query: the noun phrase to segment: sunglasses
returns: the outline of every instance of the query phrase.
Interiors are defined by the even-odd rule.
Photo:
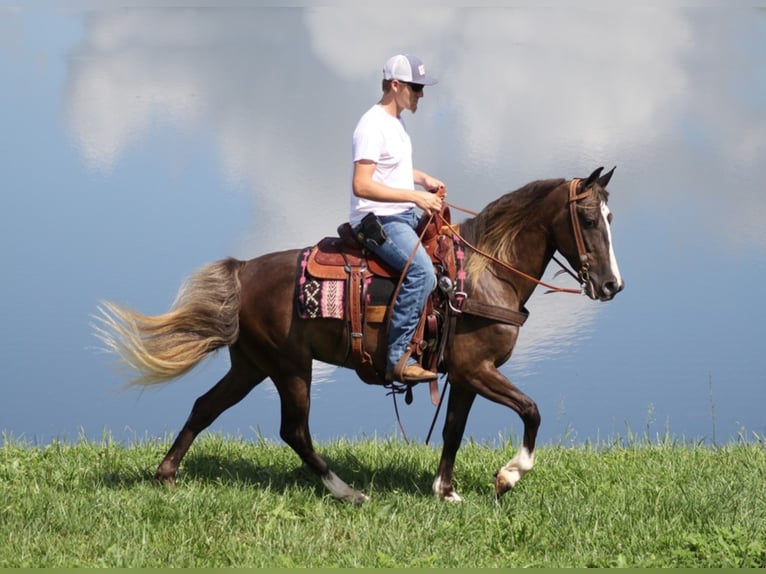
[[[404,84],[410,87],[410,88],[413,92],[418,93],[422,92],[424,88],[424,84],[411,83],[413,82],[400,81],[401,84]]]

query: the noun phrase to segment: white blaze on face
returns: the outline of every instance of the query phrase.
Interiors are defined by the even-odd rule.
[[[602,201],[600,210],[603,218],[609,244],[609,254],[611,271],[615,278],[619,287],[623,287],[623,283],[615,255],[612,241],[611,228],[609,220],[610,211],[606,203]]]

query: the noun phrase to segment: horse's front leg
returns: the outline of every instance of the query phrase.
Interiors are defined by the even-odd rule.
[[[534,453],[536,438],[540,423],[540,416],[538,408],[535,402],[511,383],[506,377],[501,374],[493,364],[486,362],[476,368],[467,379],[469,385],[477,394],[510,408],[516,412],[522,420],[524,427],[522,448],[495,474],[495,491],[498,496],[503,494],[515,486],[525,473],[532,469],[534,465]]]
[[[535,459],[534,452],[537,434],[541,419],[538,408],[535,402],[498,373],[505,381],[505,396],[508,402],[500,401],[508,405],[518,413],[524,424],[524,430],[522,447],[495,475],[495,495],[500,496],[515,486],[524,475],[533,468]]]
[[[452,482],[454,466],[457,452],[460,446],[466,425],[468,415],[476,395],[471,389],[460,386],[451,385],[442,437],[443,445],[441,457],[437,473],[433,485],[434,494],[441,499],[454,502],[459,502],[463,500],[455,490]]]

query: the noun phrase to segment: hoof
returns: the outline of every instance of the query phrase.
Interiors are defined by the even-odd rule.
[[[521,474],[517,469],[507,470],[503,468],[498,471],[495,478],[495,492],[496,496],[500,497],[508,491],[512,489],[521,478]]]
[[[502,495],[515,486],[523,476],[533,468],[535,455],[524,446],[508,463],[495,474],[495,492],[498,497]]]
[[[438,475],[434,481],[432,488],[434,493],[437,498],[444,501],[458,503],[463,502],[462,498],[454,489],[450,483],[444,483]]]
[[[156,486],[164,486],[172,489],[176,489],[176,481],[174,476],[163,476],[158,473],[153,476],[152,483]]]
[[[330,492],[335,499],[341,501],[356,504],[361,504],[370,500],[368,496],[352,488],[331,471],[328,471],[326,475],[321,478],[324,485]]]
[[[358,491],[354,491],[351,494],[340,500],[356,505],[360,505],[366,503],[370,501],[370,497]]]
[[[440,496],[441,500],[452,503],[461,503],[465,501],[458,493],[453,490],[453,491],[445,495]]]

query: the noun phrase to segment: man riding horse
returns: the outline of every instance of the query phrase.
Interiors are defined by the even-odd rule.
[[[364,246],[395,270],[404,273],[391,313],[388,334],[388,348],[386,358],[386,379],[409,383],[437,379],[437,373],[422,368],[411,355],[410,345],[428,296],[436,286],[436,278],[431,260],[415,231],[419,220],[418,207],[428,214],[435,214],[441,211],[446,188],[440,180],[413,168],[411,140],[401,115],[405,109],[415,113],[425,85],[434,85],[436,80],[426,75],[425,66],[418,57],[399,54],[388,59],[383,68],[382,98],[360,118],[353,135],[353,169],[350,222]],[[415,189],[415,185],[422,187],[425,191]]]

